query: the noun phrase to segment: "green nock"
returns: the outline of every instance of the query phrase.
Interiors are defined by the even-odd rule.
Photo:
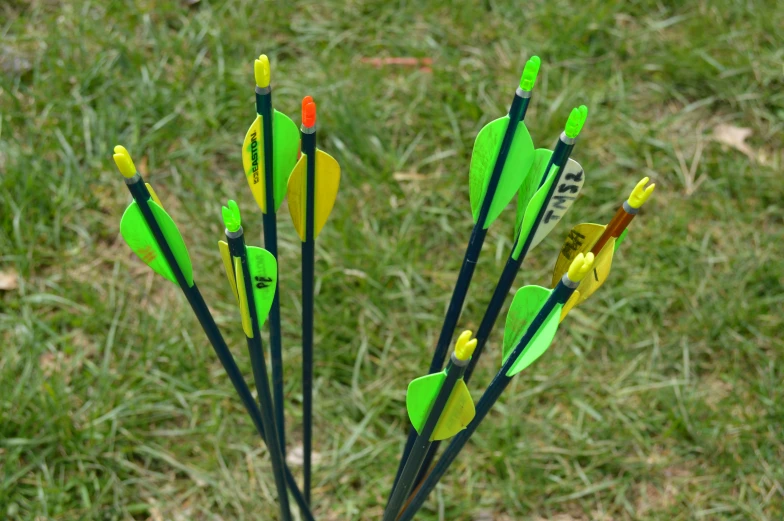
[[[564,131],[567,136],[572,139],[576,138],[580,133],[587,118],[588,110],[585,105],[581,105],[581,106],[572,110],[565,126],[565,130]]]
[[[238,205],[235,200],[228,200],[228,207],[224,206],[222,208],[222,214],[226,229],[233,233],[238,231],[241,226],[241,217]]]
[[[540,67],[541,61],[538,56],[533,56],[526,63],[520,82],[520,88],[525,91],[530,91],[533,89]]]

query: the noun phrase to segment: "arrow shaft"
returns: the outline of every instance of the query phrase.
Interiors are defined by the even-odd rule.
[[[453,334],[460,316],[487,232],[484,224],[490,209],[514,136],[517,124],[521,117],[525,100],[530,99],[530,92],[524,91],[518,88],[508,114],[510,122],[505,132],[480,210],[479,215],[471,235],[445,317],[429,369],[429,375],[439,371],[443,366]],[[399,465],[393,485],[393,491],[398,482],[417,435],[416,430],[412,428],[409,432],[407,441]]]
[[[272,96],[270,87],[262,88],[257,86],[255,90],[257,113],[262,116],[264,157],[265,199],[266,211],[263,215],[264,243],[266,248],[277,261],[278,255],[276,215],[274,173],[274,161]],[[284,389],[282,355],[282,345],[279,292],[280,278],[276,286],[269,317],[269,334],[275,419],[282,452],[285,460],[286,447],[285,436]]]
[[[249,355],[259,402],[262,421],[267,438],[268,447],[279,499],[282,519],[288,521],[292,520],[290,509],[284,473],[284,459],[280,441],[273,414],[273,404],[262,343],[253,287],[253,280],[251,275],[247,257],[247,252],[241,226],[238,232],[226,234],[227,240],[232,257],[239,258],[242,271],[246,296],[253,334],[252,338],[246,337]]]
[[[507,374],[517,360],[522,354],[557,304],[566,302],[577,286],[575,282],[572,287],[562,281],[555,288],[532,321],[525,333],[494,378],[476,405],[476,415],[467,428],[456,435],[432,471],[427,477],[409,505],[398,519],[398,521],[410,521],[414,516],[438,482],[451,465],[512,379]]]
[[[196,284],[189,287],[175,257],[149,207],[150,194],[140,176],[135,180],[131,179],[125,183],[138,205],[143,216],[166,260],[169,264],[179,285],[210,342],[217,356],[228,376],[262,439],[266,444],[266,438],[261,414],[243,377],[204,300]],[[285,466],[285,475],[286,481],[297,503],[304,518],[308,521],[313,521],[313,517],[305,500],[297,485],[296,481],[289,469]]]
[[[598,255],[606,243],[611,238],[618,238],[624,230],[625,230],[636,215],[636,210],[633,214],[626,209],[633,209],[629,207],[627,202],[622,207],[618,209],[616,213],[608,225],[606,226],[604,231],[592,248],[591,251],[594,255]]]
[[[462,363],[458,364],[453,356],[448,365],[446,378],[441,386],[428,414],[427,419],[421,431],[416,437],[409,456],[388,502],[382,521],[394,521],[407,497],[423,464],[423,460],[432,444],[431,438],[458,380],[462,377],[465,367]]]
[[[315,204],[315,187],[316,135],[314,127],[311,133],[302,132],[301,136],[302,142],[302,151],[306,156],[306,201],[305,224],[305,240],[302,244],[302,341],[303,371],[303,476],[304,482],[303,487],[306,501],[310,504],[312,452],[312,419],[313,397],[313,342],[314,288]]]

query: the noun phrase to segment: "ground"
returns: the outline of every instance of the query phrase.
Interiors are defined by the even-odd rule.
[[[640,177],[650,176],[658,186],[617,256],[609,283],[564,322],[553,346],[538,362],[517,377],[416,519],[424,520],[778,520],[784,518],[784,397],[782,176],[784,111],[782,12],[778,3],[747,0],[653,1],[409,2],[403,1],[216,2],[10,0],[0,7],[0,517],[12,520],[168,520],[277,519],[268,456],[181,293],[133,256],[119,235],[119,219],[130,198],[110,156],[115,143],[127,146],[184,234],[201,288],[247,377],[251,377],[236,308],[222,272],[216,242],[222,235],[219,204],[238,198],[250,243],[261,244],[261,218],[241,171],[240,144],[254,114],[252,60],[264,51],[272,60],[275,106],[299,121],[299,99],[311,93],[319,105],[320,146],[338,159],[344,170],[338,202],[317,246],[315,515],[318,520],[379,520],[408,427],[404,406],[406,383],[426,371],[472,225],[468,199],[468,167],[474,138],[483,125],[505,113],[526,58],[537,53],[544,61],[526,122],[537,146],[552,147],[573,105],[586,104],[591,112],[573,156],[583,164],[588,180],[582,196],[556,230],[527,258],[514,286],[545,284],[563,238],[574,223],[607,221]],[[299,246],[284,205],[281,211],[281,275],[290,451],[300,443]],[[459,328],[476,328],[510,248],[514,213],[512,207],[491,227]],[[477,400],[499,365],[503,326],[500,322],[470,388]],[[418,65],[377,65],[362,58],[419,57]]]

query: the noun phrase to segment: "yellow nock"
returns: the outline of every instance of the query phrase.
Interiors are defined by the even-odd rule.
[[[113,158],[121,174],[127,178],[132,178],[137,172],[134,164],[128,151],[122,145],[117,145],[114,149],[114,153]]]
[[[567,275],[569,279],[574,282],[579,282],[592,270],[594,261],[594,255],[590,252],[586,254],[581,253],[577,255],[571,264],[568,270]]]
[[[265,88],[270,85],[270,66],[268,57],[263,53],[254,63],[254,68],[255,80],[258,87]]]
[[[656,185],[652,184],[646,188],[645,187],[650,178],[646,177],[639,181],[631,193],[628,199],[628,204],[633,208],[638,209],[647,201],[654,191]]]
[[[455,347],[455,354],[457,359],[464,361],[470,359],[477,345],[477,340],[472,338],[472,331],[466,330],[461,333],[456,342]]]

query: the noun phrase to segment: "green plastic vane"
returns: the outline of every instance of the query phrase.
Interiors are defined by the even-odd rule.
[[[544,175],[544,169],[548,163],[553,153],[551,150],[541,148],[535,150],[535,158],[530,171],[525,177],[518,192],[518,198],[516,210],[515,233],[515,237],[519,232],[519,228],[531,199],[538,189],[540,182]]]
[[[473,418],[475,414],[474,403],[463,379],[457,381],[431,437],[430,441],[447,439],[453,436],[465,428]],[[438,394],[446,378],[446,369],[444,371],[420,377],[412,381],[408,387],[406,397],[406,404],[409,417],[415,429],[420,433],[423,429]]]
[[[526,332],[528,327],[550,295],[551,290],[538,286],[525,286],[516,293],[507,315],[504,333],[503,350],[503,364],[515,348]],[[507,372],[507,376],[511,377],[525,369],[541,356],[551,344],[559,325],[562,304],[557,304],[518,359]]]
[[[581,105],[581,106],[572,110],[565,126],[565,130],[564,131],[567,137],[574,139],[579,135],[587,118],[588,110],[585,105]]]
[[[547,202],[547,195],[550,187],[553,183],[558,170],[556,166],[552,166],[545,182],[534,194],[526,206],[522,219],[519,219],[520,211],[518,205],[518,220],[520,224],[516,227],[518,231],[515,248],[512,253],[512,257],[516,260],[519,258],[527,238],[530,233],[535,233],[534,226],[538,215],[541,209]],[[542,151],[537,158],[536,166],[532,175],[540,180],[544,174],[543,169],[547,167],[549,156]]]
[[[277,263],[275,257],[269,252],[262,248],[251,246],[247,246],[246,252],[251,281],[259,328],[264,324],[271,308],[277,282]]]
[[[238,231],[241,226],[241,214],[237,203],[233,200],[229,200],[226,206],[222,206],[222,214],[225,226],[228,231],[233,233]]]
[[[520,88],[524,91],[532,91],[540,68],[541,62],[540,58],[537,56],[532,56],[526,63],[520,82]]]
[[[120,231],[125,241],[136,254],[158,274],[176,284],[177,280],[148,226],[136,201],[132,201],[123,215],[120,224]],[[193,280],[192,265],[183,239],[175,223],[162,207],[150,199],[148,205],[166,240],[189,286],[193,287]]]
[[[484,223],[484,229],[489,227],[514,197],[523,182],[535,159],[534,144],[524,122],[519,122],[501,175],[486,219]],[[506,129],[510,122],[508,115],[487,124],[479,133],[474,145],[469,173],[469,193],[473,219],[477,223],[479,215]]]
[[[615,241],[614,249],[616,252],[621,243],[626,237],[628,232],[628,228],[627,227]]]

